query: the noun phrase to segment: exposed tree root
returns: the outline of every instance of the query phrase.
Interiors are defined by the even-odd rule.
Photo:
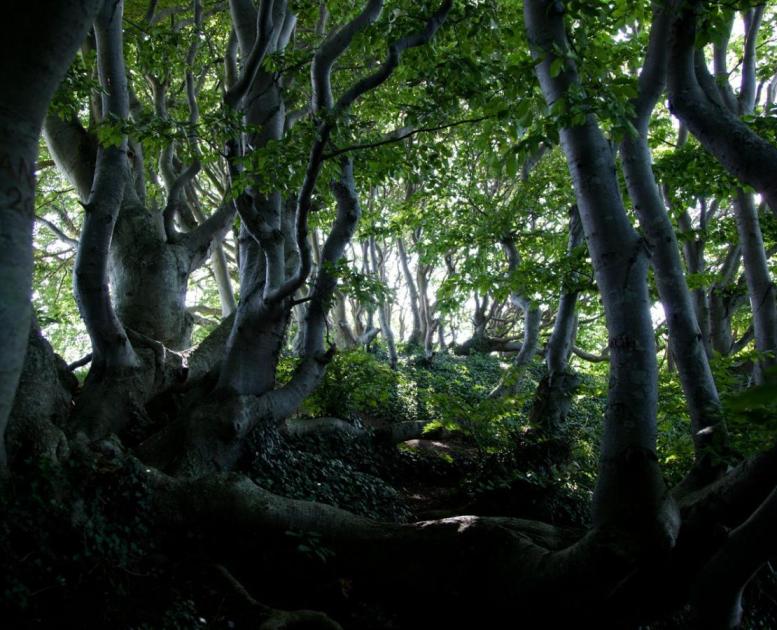
[[[260,621],[259,630],[290,630],[294,628],[319,628],[323,630],[343,630],[341,626],[323,613],[308,610],[288,611],[281,610],[270,607],[256,600],[240,582],[222,564],[215,564],[214,567],[219,574],[232,590],[252,608],[256,609]]]

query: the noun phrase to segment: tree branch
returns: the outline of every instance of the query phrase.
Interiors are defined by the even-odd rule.
[[[386,134],[383,139],[373,142],[350,145],[346,147],[334,150],[324,154],[323,159],[327,160],[349,152],[373,148],[402,141],[419,133],[432,132],[443,130],[467,124],[474,124],[491,118],[491,116],[481,116],[479,117],[464,119],[434,126],[421,127],[415,128],[402,127]]]
[[[355,35],[377,19],[382,7],[382,0],[369,0],[363,11],[353,20],[330,36],[315,55],[311,71],[313,93],[311,99],[314,114],[326,113],[318,127],[316,140],[312,146],[304,180],[298,196],[296,211],[296,237],[300,260],[297,272],[277,290],[265,292],[265,302],[278,302],[294,294],[305,281],[311,270],[311,252],[307,241],[308,223],[312,196],[324,159],[324,150],[337,121],[337,115],[349,106],[359,96],[383,83],[397,66],[402,52],[407,49],[425,44],[431,39],[447,16],[452,4],[451,0],[445,0],[440,8],[430,19],[422,31],[405,37],[389,45],[389,59],[378,72],[359,81],[343,94],[336,104],[332,106],[331,69],[334,61],[345,51]]]
[[[255,39],[251,50],[244,60],[243,71],[237,81],[227,89],[223,100],[232,108],[236,108],[240,102],[248,93],[270,46],[273,29],[273,8],[276,0],[262,0],[257,15]],[[234,12],[234,7],[237,3],[233,3],[233,20],[237,25],[237,19]]]

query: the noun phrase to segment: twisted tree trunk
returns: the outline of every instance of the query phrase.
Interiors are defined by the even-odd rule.
[[[755,42],[760,22],[760,12],[751,15],[746,36],[741,89],[739,99],[735,98],[728,82],[716,81],[710,74],[702,51],[696,49],[696,38],[698,13],[702,8],[701,0],[695,0],[677,7],[671,33],[668,83],[671,108],[710,153],[739,181],[753,187],[777,213],[777,187],[773,175],[777,160],[777,148],[757,134],[738,117],[753,110],[755,90]],[[756,337],[756,348],[765,354],[755,374],[756,380],[763,380],[763,369],[777,365],[777,295],[768,269],[758,217],[751,196],[739,190],[734,205]],[[716,70],[721,77],[725,72],[725,43],[717,45]]]

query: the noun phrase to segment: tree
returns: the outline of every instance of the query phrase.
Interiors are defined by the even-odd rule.
[[[2,241],[8,245],[3,248],[2,274],[5,279],[1,300],[3,304],[0,343],[5,361],[0,373],[2,385],[0,389],[0,436],[4,436],[19,377],[22,369],[31,315],[30,300],[32,272],[31,239],[38,137],[49,101],[81,42],[100,3],[63,3],[39,21],[31,22],[24,17],[22,9],[17,7],[5,23],[3,34],[6,57],[10,59],[12,51],[21,49],[25,41],[39,35],[48,45],[38,49],[20,65],[4,65],[1,78],[4,85],[18,84],[19,89],[9,92],[3,100],[2,131],[2,157],[3,199],[0,203],[2,215]],[[0,444],[0,469],[6,466],[5,446]],[[24,11],[34,9],[28,6]]]
[[[26,168],[4,172],[10,189],[32,194],[31,164],[45,109],[65,66],[83,40],[81,91],[66,83],[60,94],[79,102],[66,118],[49,115],[45,132],[55,163],[75,184],[85,208],[73,278],[76,298],[92,344],[91,367],[81,390],[35,324],[27,335],[32,296],[29,265],[14,275],[13,294],[1,296],[10,331],[25,333],[27,356],[15,338],[0,339],[10,370],[3,380],[10,418],[7,434],[14,476],[32,474],[24,467],[44,459],[55,496],[65,496],[69,466],[81,461],[93,477],[129,482],[163,549],[201,554],[266,625],[303,621],[338,627],[323,614],[279,611],[254,599],[224,565],[256,573],[258,560],[292,534],[314,537],[336,556],[336,580],[352,581],[359,595],[391,594],[399,608],[424,610],[413,621],[489,625],[510,617],[534,624],[637,625],[690,604],[699,627],[734,627],[741,621],[743,588],[774,551],[776,447],[737,460],[728,447],[713,370],[731,376],[706,349],[697,321],[703,300],[692,301],[674,229],[659,190],[676,182],[651,167],[651,145],[670,125],[656,111],[665,66],[670,100],[692,132],[728,170],[770,200],[763,164],[754,164],[735,143],[743,138],[766,159],[774,147],[708,92],[705,59],[683,32],[699,3],[586,3],[528,0],[523,3],[396,3],[304,2],[233,0],[214,4],[130,3],[125,20],[122,0],[107,0],[69,16],[79,24],[62,37],[52,21],[43,73],[36,63],[21,91],[2,97],[1,118]],[[433,364],[434,333],[457,318],[475,320],[471,346],[507,349],[518,306],[524,319],[518,357],[529,362],[542,344],[542,308],[550,331],[545,347],[544,418],[553,430],[566,411],[577,311],[606,319],[608,382],[591,524],[584,532],[517,518],[464,516],[410,523],[381,522],[325,504],[279,496],[236,471],[243,457],[267,462],[282,456],[282,436],[334,432],[355,448],[417,436],[423,422],[401,422],[372,431],[339,418],[296,419],[293,414],[315,392],[338,349],[327,340],[330,321],[348,333],[345,297],[349,282],[372,282],[364,303],[378,312],[391,367],[383,368],[397,388],[409,361],[393,350],[387,264],[395,241],[398,278],[405,278],[415,341],[423,334],[423,365]],[[659,450],[657,332],[652,312],[659,297],[665,306],[669,339],[685,394],[697,464],[683,483],[668,487]],[[238,307],[195,348],[186,350],[187,285],[212,249],[214,266],[236,264],[239,281]],[[754,257],[768,284],[768,222],[763,241],[741,243],[751,303],[722,326],[740,330],[752,319],[759,360],[769,365],[752,274]],[[29,256],[31,217],[25,214],[7,235],[10,256]],[[737,276],[738,250],[721,239],[708,247],[721,256],[719,284]],[[139,52],[163,32],[184,61],[162,63]],[[357,233],[363,193],[388,190],[368,227]],[[743,52],[751,75],[758,9],[751,11]],[[729,399],[749,409],[773,394],[764,386]],[[743,192],[733,205],[744,241],[743,216],[754,217]],[[701,267],[691,238],[681,238],[690,272]],[[584,237],[601,306],[585,280]],[[217,246],[234,220],[238,222],[236,245]],[[682,99],[702,92],[701,115]],[[218,283],[227,312],[229,287],[223,272]],[[18,34],[31,32],[23,16],[13,15]],[[751,81],[741,95],[756,114]],[[696,220],[697,208],[683,207],[685,225]],[[483,399],[487,409],[515,403]],[[659,44],[671,37],[669,62]],[[569,176],[557,172],[563,152]],[[579,328],[588,343],[599,334]],[[629,198],[643,233],[632,221]],[[142,156],[160,155],[160,167]]]

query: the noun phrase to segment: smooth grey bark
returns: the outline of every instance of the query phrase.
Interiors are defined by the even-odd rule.
[[[143,404],[157,383],[161,386],[170,382],[163,376],[167,362],[164,355],[155,345],[159,343],[125,329],[114,309],[109,291],[108,272],[112,235],[126,193],[132,190],[128,169],[126,136],[122,136],[118,145],[98,147],[92,190],[84,206],[85,216],[75,264],[74,289],[78,306],[92,343],[92,361],[84,389],[79,396],[69,427],[70,431],[94,439],[122,430],[131,418],[143,413]],[[96,41],[98,74],[103,92],[101,111],[119,122],[125,120],[128,114],[128,95],[122,43],[123,1],[106,2],[95,20],[94,28]],[[136,341],[150,350],[146,366],[134,347]]]
[[[311,68],[312,112],[319,122],[294,210],[296,243],[289,243],[284,237],[280,213],[280,195],[276,191],[263,195],[253,190],[239,196],[237,203],[244,227],[240,246],[241,299],[227,345],[213,402],[197,408],[146,442],[140,449],[144,458],[168,470],[197,476],[207,470],[231,468],[238,459],[245,436],[260,427],[268,431],[266,441],[269,449],[281,422],[291,415],[319,382],[335,350],[325,348],[326,315],[337,283],[332,271],[354,233],[360,210],[350,156],[340,160],[340,178],[331,186],[337,202],[337,215],[321,252],[321,264],[307,302],[304,329],[303,357],[288,383],[275,389],[275,367],[287,320],[293,307],[292,296],[301,288],[312,268],[307,219],[312,207],[312,197],[323,163],[325,150],[339,115],[364,93],[381,85],[392,73],[406,49],[426,44],[441,26],[452,6],[446,0],[427,22],[423,30],[390,43],[387,58],[378,70],[354,82],[335,102],[330,78],[334,62],[346,51],[356,34],[378,18],[383,3],[369,0],[360,14],[331,34],[316,52]],[[245,85],[245,96],[255,89],[260,91],[249,103],[272,103],[272,112],[255,134],[253,146],[283,133],[284,124],[275,115],[284,109],[275,75],[258,88],[255,79]],[[270,26],[264,31],[266,2],[261,3],[255,38],[269,37],[285,48],[294,20],[283,1],[274,8]],[[296,247],[296,264],[288,270],[284,259]],[[253,6],[235,2],[232,7],[241,11]],[[272,24],[280,25],[280,31],[273,36]],[[240,38],[239,16],[233,15]],[[265,45],[254,40],[251,50]],[[229,149],[237,156],[236,141]],[[255,73],[261,84],[262,71]],[[243,72],[251,71],[248,63]],[[242,94],[234,102],[242,102]]]
[[[647,52],[639,79],[638,94],[632,102],[635,113],[632,123],[638,135],[627,135],[621,143],[622,164],[628,190],[651,252],[650,260],[669,331],[669,343],[684,393],[691,421],[691,428],[695,449],[696,473],[713,474],[720,471],[720,456],[727,446],[728,435],[718,394],[703,342],[704,336],[696,319],[693,304],[683,271],[676,237],[652,170],[652,160],[648,140],[648,127],[653,110],[663,91],[666,63],[666,42],[672,15],[670,9],[661,3],[654,3],[653,19]]]
[[[364,303],[359,303],[355,311],[355,329],[358,335],[360,344],[364,345],[364,349],[369,351],[369,345],[381,330],[375,326],[375,314],[379,307],[374,301],[367,301]],[[361,273],[366,277],[377,275],[377,270],[372,266],[370,252],[370,243],[369,238],[362,240],[360,244],[362,268]],[[360,314],[366,311],[366,321],[362,326]]]
[[[614,156],[593,115],[589,113],[581,125],[561,127],[560,137],[574,185],[583,226],[606,316],[610,353],[609,392],[601,450],[599,475],[593,501],[594,526],[611,525],[644,537],[642,543],[660,550],[672,545],[677,526],[656,459],[657,366],[647,284],[647,254],[645,244],[629,223],[615,176]],[[563,3],[546,0],[527,0],[524,5],[525,24],[542,90],[549,105],[567,97],[570,88],[580,89],[576,66],[570,57],[561,57],[562,71],[552,77],[551,63],[569,50],[563,18]]]
[[[716,83],[696,49],[697,15],[703,4],[702,0],[693,0],[683,3],[674,2],[677,9],[670,35],[667,83],[671,111],[678,117],[709,152],[735,177],[761,194],[773,211],[777,208],[777,180],[773,177],[774,167],[777,162],[777,148],[751,130],[723,101]]]
[[[429,277],[433,269],[431,265],[422,264],[419,259],[416,270],[416,278],[418,290],[419,302],[419,314],[421,319],[422,345],[425,359],[428,361],[432,359],[433,355],[434,333],[439,320],[434,318],[434,307],[430,301],[428,291]]]
[[[753,317],[753,327],[756,349],[768,355],[756,364],[754,375],[755,381],[761,383],[765,381],[764,369],[772,368],[777,365],[777,293],[770,274],[757,210],[752,194],[740,189],[734,202],[735,214],[740,243],[742,247],[742,258]],[[742,67],[741,85],[736,105],[739,115],[752,114],[755,105],[756,85],[756,43],[765,5],[761,5],[743,12],[745,28],[745,46]],[[730,85],[726,79],[725,85]]]
[[[5,61],[0,67],[0,84],[4,86],[0,101],[0,278],[0,354],[3,358],[0,368],[0,471],[6,467],[4,435],[15,392],[23,366],[32,312],[30,300],[32,292],[32,231],[34,218],[35,168],[38,152],[38,139],[49,102],[83,40],[92,21],[102,3],[98,0],[50,2],[35,0],[32,2],[5,8],[0,32],[0,53]],[[45,46],[30,46],[30,42],[46,42]]]
[[[754,375],[756,383],[763,383],[765,379],[764,370],[777,366],[777,294],[770,273],[757,211],[752,195],[739,189],[734,200],[735,216],[740,245],[742,249],[742,259],[752,314],[756,350],[767,353],[756,365]]]
[[[310,359],[326,353],[324,334],[329,300],[335,291],[337,279],[331,270],[342,257],[346,246],[352,237],[361,214],[361,208],[356,190],[356,186],[353,174],[353,161],[347,157],[341,164],[341,175],[340,180],[332,183],[332,190],[337,201],[337,216],[321,252],[322,264],[318,272],[306,316],[306,331],[304,356]]]
[[[96,137],[85,130],[77,120],[65,121],[52,112],[45,117],[43,135],[49,150],[57,166],[69,181],[73,184],[80,199],[84,203],[88,200],[94,177],[95,163],[98,146]]]
[[[92,362],[88,379],[98,382],[123,370],[137,367],[140,363],[112,306],[108,284],[109,251],[114,227],[127,183],[127,137],[123,136],[118,146],[100,146],[98,150],[92,189],[85,205],[85,215],[74,271],[74,290],[78,306],[92,343]],[[95,20],[98,73],[103,90],[102,107],[105,116],[112,116],[121,121],[127,119],[129,107],[122,44],[123,1],[113,4],[107,1]]]
[[[333,313],[335,326],[335,342],[339,348],[346,349],[355,348],[358,344],[357,339],[348,321],[345,296],[340,291],[336,291],[334,299],[334,309]]]
[[[410,335],[407,341],[407,345],[421,345],[423,337],[418,293],[413,275],[411,271],[407,252],[402,237],[396,238],[398,254],[405,282],[407,288],[412,317],[412,326]]]
[[[741,262],[742,250],[739,243],[732,243],[727,249],[717,278],[710,289],[707,298],[709,313],[709,327],[710,342],[712,349],[723,356],[729,356],[734,346],[731,319],[740,302],[735,290],[736,284],[736,279]]]
[[[188,368],[187,383],[196,383],[212,372],[217,374],[224,354],[225,346],[233,325],[234,313],[220,321],[218,325],[208,336],[187,355],[187,364]]]
[[[758,31],[762,9],[758,8],[747,12],[745,56],[743,61],[742,86],[738,100],[724,96],[731,90],[726,76],[723,95],[706,68],[701,54],[695,48],[696,21],[700,3],[695,1],[679,9],[672,32],[669,80],[670,102],[673,109],[705,147],[739,180],[760,192],[773,211],[777,211],[777,193],[772,172],[777,160],[777,148],[751,131],[737,116],[749,112],[754,104],[755,37]],[[772,353],[755,372],[757,381],[763,378],[762,368],[775,364],[774,353],[777,348],[777,310],[774,287],[765,264],[760,227],[752,199],[748,201],[744,192],[740,191],[734,204],[753,316],[757,349]],[[719,53],[717,63],[719,76],[725,74],[725,61]],[[720,339],[720,346],[730,345],[728,339]],[[718,50],[726,48],[719,44]]]
[[[509,297],[511,305],[518,311],[523,313],[523,338],[513,362],[512,370],[512,376],[516,380],[511,380],[510,374],[503,377],[488,397],[494,398],[503,396],[510,393],[515,394],[520,390],[522,371],[533,359],[538,349],[541,314],[539,306],[528,297],[515,290],[511,290]],[[508,262],[508,271],[511,277],[516,271],[520,263],[520,258],[513,237],[505,237],[500,240]]]
[[[705,258],[706,234],[708,222],[717,211],[719,205],[716,201],[708,205],[706,199],[699,199],[700,209],[699,229],[694,239],[686,238],[683,243],[683,254],[688,273],[699,276],[704,273],[707,267]],[[702,335],[702,342],[708,357],[712,356],[711,329],[710,310],[706,290],[700,286],[691,291],[695,315]],[[688,235],[695,229],[688,211],[684,210],[679,217],[679,228]]]
[[[110,266],[111,282],[115,292],[116,309],[122,321],[130,328],[164,343],[172,349],[180,350],[190,347],[192,322],[186,310],[186,294],[191,273],[203,265],[211,252],[213,244],[219,242],[230,227],[235,211],[233,203],[226,201],[210,216],[191,231],[179,235],[174,239],[168,239],[160,228],[158,215],[140,205],[125,201],[116,226]],[[219,282],[220,293],[225,293],[222,285],[229,277]]]
[[[447,353],[448,347],[445,337],[445,329],[441,318],[438,318],[437,327],[437,341],[440,352]]]
[[[545,357],[547,372],[538,384],[529,418],[532,424],[541,426],[547,433],[554,434],[563,424],[571,405],[572,396],[579,383],[579,378],[568,366],[577,331],[577,320],[576,307],[579,290],[574,286],[562,290],[552,332],[546,347]],[[583,229],[577,206],[573,205],[570,209],[569,232],[567,246],[567,257],[572,257],[575,251],[584,241]]]
[[[239,266],[241,295],[220,373],[219,388],[241,394],[261,395],[275,387],[275,372],[290,312],[280,300],[267,300],[271,293],[278,290],[287,280],[286,261],[295,245],[284,238],[284,204],[279,192],[262,193],[250,190],[240,196],[237,206],[241,217]],[[242,62],[241,72],[225,96],[227,106],[240,109],[246,122],[257,130],[233,145],[233,158],[237,158],[241,147],[253,146],[259,149],[283,137],[286,114],[279,77],[264,70],[261,66],[265,54],[284,51],[297,19],[285,3],[264,0],[257,9],[249,2],[231,2],[230,6]]]
[[[552,332],[547,345],[545,358],[549,378],[552,382],[554,376],[565,371],[571,354],[577,329],[576,306],[579,291],[575,287],[562,292]],[[584,241],[584,237],[582,225],[577,207],[573,205],[570,210],[569,231],[567,246],[567,257],[573,256],[575,251]]]
[[[518,370],[529,364],[537,351],[539,338],[540,318],[540,309],[530,298],[516,291],[511,291],[510,300],[513,306],[523,312],[524,319],[523,324],[523,339],[520,350],[514,360],[514,365]],[[520,258],[513,239],[508,238],[501,240],[508,260],[508,270],[511,274],[515,273],[520,263]]]
[[[169,430],[153,438],[141,448],[141,455],[147,460],[166,469],[185,474],[200,474],[205,470],[231,468],[239,455],[243,439],[261,423],[276,427],[293,413],[320,381],[335,349],[325,349],[324,333],[329,302],[336,287],[337,279],[331,270],[343,254],[345,247],[352,236],[361,213],[350,158],[345,158],[341,165],[341,179],[332,185],[338,204],[337,216],[321,253],[322,261],[306,311],[304,343],[302,361],[286,385],[275,389],[274,366],[247,374],[240,365],[229,366],[229,354],[225,358],[221,373],[232,367],[231,378],[241,377],[248,393],[227,389],[225,398],[223,381],[218,385],[222,392],[218,403],[201,407],[182,422],[172,425]],[[287,316],[289,311],[275,305],[276,313],[263,311],[254,306],[255,320],[250,322],[251,328],[234,326],[229,339],[234,339],[235,334],[243,335],[248,344],[251,331],[259,338],[267,338],[266,330],[257,326],[277,326],[277,318]],[[259,349],[266,360],[277,361],[272,349]],[[251,394],[252,378],[264,389],[258,394]],[[272,378],[271,384],[260,381],[261,377]],[[174,454],[183,446],[183,455]],[[214,412],[221,420],[214,421]],[[238,308],[236,320],[242,312]]]
[[[111,297],[119,318],[125,326],[162,342],[172,349],[180,350],[189,347],[192,321],[187,312],[185,301],[189,278],[192,272],[203,264],[209,253],[212,243],[218,243],[230,225],[235,212],[234,205],[226,201],[207,219],[197,210],[199,223],[194,220],[187,233],[179,233],[173,226],[173,217],[183,208],[182,189],[189,176],[175,174],[169,164],[164,170],[169,194],[164,214],[145,206],[136,191],[137,177],[125,169],[126,184],[111,240],[108,271],[112,290]],[[89,196],[95,171],[96,139],[76,121],[64,121],[51,114],[47,117],[45,127],[47,143],[58,167],[74,185],[84,202]],[[166,149],[167,161],[172,162],[172,145]],[[218,287],[223,295],[222,285],[229,282],[222,277]],[[166,116],[164,108],[158,108],[158,115]]]
[[[379,301],[378,309],[381,332],[386,342],[389,358],[389,363],[392,369],[397,369],[398,358],[393,331],[391,327],[389,305],[384,296]],[[378,251],[378,247],[375,241],[375,237],[371,236],[369,240],[370,255],[373,269],[384,286],[388,287],[385,269],[385,252],[381,251],[379,260]]]
[[[224,241],[234,216],[234,212],[224,219],[223,227],[213,234],[210,245],[210,256],[211,266],[217,286],[221,308],[222,317],[229,317],[236,309],[236,303],[228,266],[227,256],[224,247]],[[193,216],[199,225],[204,224],[207,220],[200,207],[196,195],[192,195],[191,208]],[[217,180],[219,193],[226,194],[227,190]],[[195,99],[193,107],[197,107]],[[233,206],[234,211],[237,208]]]
[[[211,262],[219,293],[220,303],[223,317],[227,317],[233,313],[237,307],[229,273],[228,265],[225,253],[221,242],[214,242],[211,257]]]
[[[187,311],[185,302],[189,275],[211,256],[223,311],[227,315],[234,309],[234,297],[231,290],[223,249],[220,244],[235,215],[235,205],[226,198],[228,192],[217,186],[225,195],[217,210],[207,219],[202,212],[194,189],[195,179],[201,169],[199,141],[196,130],[200,120],[198,101],[199,90],[194,75],[194,65],[200,45],[203,14],[201,0],[193,0],[193,33],[186,58],[185,91],[189,112],[187,142],[192,157],[189,165],[179,165],[176,156],[176,142],[170,142],[162,150],[158,163],[168,195],[159,226],[159,213],[147,211],[141,199],[126,198],[117,225],[111,278],[116,290],[117,309],[121,318],[131,328],[161,341],[173,349],[183,349],[189,347],[192,322]],[[170,78],[159,79],[149,74],[156,114],[162,120],[168,120],[167,100]],[[148,253],[139,259],[135,249],[140,242]],[[176,227],[176,218],[185,231],[181,234]]]

